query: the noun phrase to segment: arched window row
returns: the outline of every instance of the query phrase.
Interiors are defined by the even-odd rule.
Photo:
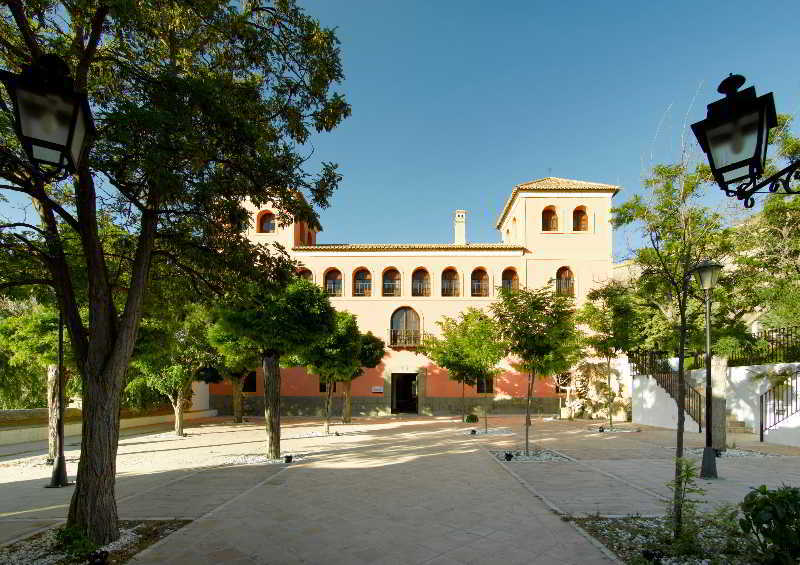
[[[469,279],[462,281],[462,274],[455,267],[448,267],[441,270],[439,296],[446,297],[492,297],[492,284],[487,268],[477,267],[470,272]],[[373,296],[396,297],[408,295],[408,289],[404,294],[402,281],[404,277],[396,267],[388,267],[383,270],[379,287],[374,291],[372,271],[366,267],[358,267],[351,272],[351,297],[368,297]],[[426,267],[418,267],[412,271],[410,295],[414,297],[429,297],[434,295],[431,272]],[[338,297],[344,296],[344,276],[341,270],[334,268],[327,268],[322,275],[322,285],[327,295]],[[514,291],[519,288],[519,278],[515,267],[507,267],[502,272],[500,286]],[[314,275],[309,269],[303,268],[298,271],[298,276],[310,281],[314,281]]]
[[[544,232],[559,232],[559,216],[557,208],[551,204],[543,209],[541,218],[542,222],[541,230]],[[587,207],[583,205],[578,205],[572,212],[572,231],[577,232],[579,231],[584,232],[589,232],[589,219]]]

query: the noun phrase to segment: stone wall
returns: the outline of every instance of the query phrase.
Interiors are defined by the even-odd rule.
[[[489,407],[489,414],[521,414],[525,412],[526,398],[495,399],[487,398],[466,398],[467,412],[482,415],[484,406]],[[324,415],[324,397],[287,396],[281,398],[281,414],[289,416],[307,416],[320,417]],[[459,415],[462,409],[461,398],[443,397],[425,397],[420,399],[420,415],[434,416]],[[384,397],[352,397],[352,413],[353,417],[364,416],[382,416],[390,414],[390,407]],[[531,414],[553,415],[558,413],[558,397],[553,397],[532,399]],[[243,395],[243,414],[254,416],[262,416],[264,412],[264,400],[262,396]],[[217,410],[220,415],[232,415],[232,397],[228,395],[212,395],[210,399],[210,408]],[[331,410],[331,417],[341,417],[343,399],[338,395],[332,399]]]

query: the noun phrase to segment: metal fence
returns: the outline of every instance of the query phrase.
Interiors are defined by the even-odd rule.
[[[420,345],[422,334],[420,330],[404,329],[390,329],[390,346],[408,347],[412,347]]]
[[[753,365],[800,361],[800,327],[795,326],[761,331],[753,334],[756,341],[753,345],[741,347],[729,358],[728,366],[736,366]]]
[[[412,283],[412,296],[430,296],[431,288],[429,281],[413,280]]]
[[[785,380],[775,385],[760,396],[760,441],[764,442],[764,432],[784,420],[800,411],[800,396],[799,392],[800,380],[800,370],[787,376]]]

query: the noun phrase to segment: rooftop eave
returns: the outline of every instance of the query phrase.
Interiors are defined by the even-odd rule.
[[[336,252],[359,251],[464,251],[488,251],[492,250],[523,251],[525,250],[524,246],[517,245],[484,243],[482,244],[476,243],[463,245],[457,244],[320,244],[309,246],[297,246],[293,247],[293,251],[332,251]]]

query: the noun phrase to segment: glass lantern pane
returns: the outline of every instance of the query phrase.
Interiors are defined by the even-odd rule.
[[[58,166],[62,166],[62,152],[38,145],[34,143],[32,146],[32,156],[34,160]]]
[[[86,128],[85,117],[82,106],[79,106],[77,116],[75,128],[71,144],[70,151],[73,162],[77,168],[84,141],[86,134]]]
[[[755,155],[757,144],[759,124],[759,113],[755,112],[741,117],[732,123],[727,123],[716,128],[709,129],[707,134],[709,147],[712,155],[715,167],[719,169],[735,163],[752,159]]]
[[[73,107],[71,103],[60,96],[54,95],[40,95],[20,88],[17,93],[22,134],[28,137],[58,145],[66,148],[72,116]]]

